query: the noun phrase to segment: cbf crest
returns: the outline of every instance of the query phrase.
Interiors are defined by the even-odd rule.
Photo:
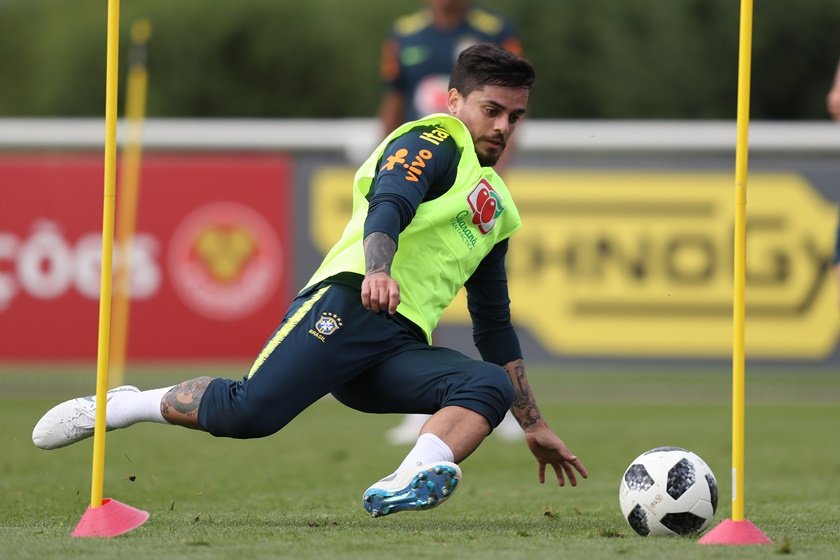
[[[321,314],[321,315],[315,323],[314,328],[309,330],[309,334],[314,336],[323,342],[326,342],[326,337],[331,335],[343,326],[343,321],[337,314],[326,312]]]

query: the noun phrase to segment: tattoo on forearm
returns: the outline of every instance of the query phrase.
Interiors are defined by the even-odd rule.
[[[198,411],[200,402],[209,384],[214,379],[210,377],[201,377],[183,382],[177,385],[164,395],[161,401],[161,411],[164,417],[168,419],[197,419]]]
[[[517,419],[523,429],[527,428],[533,425],[542,418],[538,408],[532,391],[527,380],[525,372],[524,364],[520,359],[509,364],[506,368],[510,376],[514,386],[515,392],[515,398],[511,408],[514,415]]]
[[[397,244],[391,237],[384,233],[380,232],[375,232],[368,235],[364,241],[364,247],[366,263],[366,273],[384,272],[390,274],[391,265],[397,248]]]

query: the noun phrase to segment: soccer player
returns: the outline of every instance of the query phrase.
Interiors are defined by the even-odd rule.
[[[383,87],[379,110],[379,118],[384,134],[389,133],[402,124],[430,114],[447,111],[449,76],[460,52],[467,47],[480,42],[494,43],[522,57],[522,45],[511,22],[500,15],[474,5],[470,0],[425,0],[426,8],[397,19],[382,49],[380,71]],[[386,437],[391,444],[405,444],[414,442],[428,416],[415,414],[405,416],[399,424],[388,430]],[[522,431],[515,419],[509,413],[493,433],[507,441],[518,441],[522,439]],[[502,175],[504,165],[513,151],[510,141],[503,157],[494,167]]]
[[[463,51],[451,76],[447,115],[439,114],[403,125],[385,139],[358,170],[353,187],[353,213],[343,235],[297,297],[249,371],[241,380],[201,377],[168,387],[144,391],[126,385],[107,392],[107,429],[120,429],[145,420],[200,429],[218,437],[253,438],[274,434],[328,392],[347,406],[369,413],[432,413],[411,451],[393,473],[370,486],[363,494],[363,507],[374,517],[406,510],[432,509],[450,497],[462,478],[458,463],[468,457],[511,409],[525,433],[525,439],[538,464],[538,480],[544,483],[546,466],[552,467],[561,486],[588,475],[583,463],[550,428],[540,412],[527,379],[518,340],[510,320],[505,261],[509,238],[520,226],[520,218],[508,188],[492,168],[526,110],[535,74],[530,62],[490,44],[479,44]],[[33,443],[43,449],[60,448],[93,435],[96,400],[89,397],[69,400],[48,411],[33,429]],[[430,345],[431,335],[441,314],[462,286],[466,286],[476,345],[484,360],[475,360],[453,350]]]

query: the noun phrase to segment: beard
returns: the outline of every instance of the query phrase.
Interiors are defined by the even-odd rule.
[[[503,153],[505,148],[505,144],[502,144],[498,150],[491,149],[484,151],[480,150],[476,150],[477,159],[482,167],[492,167],[497,163]]]
[[[493,167],[497,162],[499,158],[499,155],[495,154],[491,157],[486,155],[478,154],[477,153],[479,162],[482,167]]]

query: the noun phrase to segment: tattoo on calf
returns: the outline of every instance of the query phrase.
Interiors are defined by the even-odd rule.
[[[161,411],[164,417],[170,420],[187,419],[197,419],[199,405],[208,385],[214,379],[210,377],[201,377],[180,383],[165,394],[161,401]]]

